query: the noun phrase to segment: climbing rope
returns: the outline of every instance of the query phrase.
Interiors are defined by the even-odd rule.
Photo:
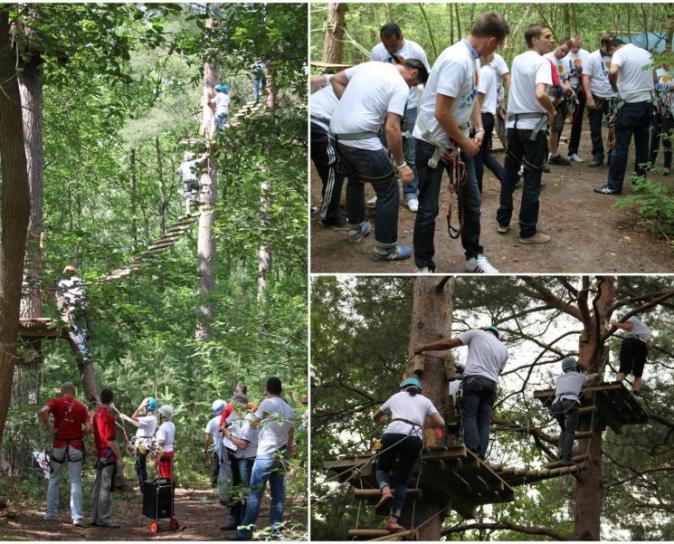
[[[461,159],[458,151],[454,151],[448,156],[449,164],[448,174],[449,176],[449,203],[447,215],[447,220],[448,232],[451,239],[457,239],[461,234],[463,227],[463,211],[461,190],[463,186],[467,181],[467,172],[465,164]],[[456,194],[457,205],[458,209],[458,228],[452,225],[452,221],[453,201],[452,194]]]

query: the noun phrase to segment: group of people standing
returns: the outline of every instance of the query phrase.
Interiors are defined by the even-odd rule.
[[[422,46],[404,37],[399,26],[389,22],[380,29],[381,42],[372,49],[370,60],[338,73],[312,77],[311,114],[311,157],[324,184],[320,220],[324,227],[349,227],[348,241],[358,243],[373,230],[364,213],[364,182],[371,183],[376,194],[374,259],[386,261],[414,257],[417,272],[434,272],[434,236],[442,176],[447,171],[458,195],[460,230],[467,273],[497,273],[480,242],[481,223],[480,212],[484,167],[490,168],[501,185],[495,229],[506,236],[512,222],[514,189],[522,182],[518,241],[522,244],[548,243],[552,236],[538,229],[542,173],[550,170],[548,164],[564,166],[585,161],[579,154],[584,108],[588,109],[592,146],[591,167],[601,166],[608,154],[608,178],[594,190],[602,194],[622,193],[630,141],[634,133],[636,153],[634,171],[643,176],[656,158],[661,139],[665,144],[665,175],[671,163],[672,99],[674,89],[665,66],[656,73],[651,53],[614,36],[601,37],[599,49],[591,53],[583,49],[581,37],[560,39],[553,50],[553,32],[545,23],[528,25],[523,35],[527,50],[513,58],[510,68],[496,51],[511,31],[506,21],[496,12],[486,12],[475,21],[468,36],[442,51],[431,67]],[[415,212],[414,248],[398,244],[399,178],[402,182],[404,199],[410,211]],[[506,150],[503,165],[490,154],[494,129],[503,138]],[[567,158],[560,153],[560,137],[568,115],[572,123]],[[346,191],[347,217],[340,216],[341,189],[345,176],[348,180]],[[612,126],[606,147],[601,126]]]

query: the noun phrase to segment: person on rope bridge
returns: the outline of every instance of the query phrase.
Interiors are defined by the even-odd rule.
[[[639,176],[646,176],[649,157],[649,132],[655,87],[658,80],[656,73],[652,54],[646,50],[631,44],[626,44],[618,38],[609,41],[608,50],[613,55],[608,75],[609,82],[614,92],[618,93],[622,104],[619,103],[615,121],[615,147],[610,161],[607,182],[594,188],[595,192],[608,195],[619,195],[622,191],[627,164],[630,140],[634,134],[635,153],[634,172]]]
[[[478,78],[477,61],[479,57],[491,55],[504,41],[509,32],[509,26],[500,14],[492,11],[483,14],[474,23],[469,36],[445,49],[434,63],[423,94],[415,127],[417,166],[420,180],[419,207],[414,228],[414,256],[417,272],[426,273],[435,271],[434,252],[435,221],[439,211],[440,188],[443,175],[446,170],[456,190],[459,204],[460,235],[465,257],[464,270],[473,273],[498,273],[497,269],[490,264],[480,243],[481,224],[480,220],[481,198],[474,168],[474,156],[478,154],[484,137],[480,108],[476,101]]]
[[[489,440],[491,410],[496,398],[498,378],[505,368],[508,358],[507,348],[500,339],[500,334],[496,326],[488,326],[483,329],[469,330],[461,333],[454,338],[433,342],[415,347],[415,353],[444,350],[468,345],[468,354],[466,364],[463,372],[461,409],[465,446],[481,459],[485,461]]]
[[[157,400],[152,397],[146,397],[140,404],[131,417],[121,414],[119,417],[137,427],[137,431],[133,440],[133,444],[135,452],[135,469],[139,483],[139,489],[142,493],[145,481],[148,479],[147,470],[147,459],[148,453],[153,449],[153,439],[157,426],[157,419],[156,415],[157,405]]]
[[[588,382],[594,380],[598,377],[598,373],[584,374],[577,371],[577,361],[572,357],[566,357],[562,362],[562,374],[556,379],[555,396],[551,408],[551,413],[560,425],[559,456],[563,466],[573,466],[572,453],[579,416],[580,394],[582,387]]]
[[[209,104],[215,109],[214,124],[214,133],[222,131],[227,121],[228,117],[230,101],[229,88],[227,84],[219,84],[215,86],[216,93],[214,97],[209,100]]]
[[[253,88],[255,104],[259,103],[260,99],[266,92],[266,75],[267,67],[261,59],[256,59],[251,66],[251,69],[253,73]]]
[[[640,390],[642,383],[642,376],[648,352],[648,348],[652,343],[652,331],[643,321],[639,314],[629,317],[625,322],[615,321],[610,324],[614,327],[626,331],[622,342],[619,356],[620,360],[620,365],[616,380],[622,382],[628,374],[632,374],[634,378],[632,389],[633,394],[637,399],[641,398]]]
[[[44,515],[44,520],[58,520],[59,488],[66,464],[70,483],[70,512],[74,526],[82,527],[84,515],[82,501],[82,491],[81,476],[84,459],[84,448],[83,435],[91,432],[91,422],[86,406],[75,399],[75,387],[73,383],[67,382],[61,386],[61,397],[50,399],[42,408],[38,414],[45,430],[54,437],[50,457],[51,472],[48,486],[46,511]],[[53,423],[50,425],[49,414],[53,415]]]
[[[376,476],[382,495],[376,507],[378,509],[390,502],[390,513],[386,528],[390,531],[400,531],[406,529],[397,522],[401,515],[412,473],[423,446],[422,432],[427,416],[432,427],[440,428],[444,427],[444,420],[430,399],[421,394],[422,386],[418,378],[410,377],[400,383],[400,391],[391,396],[373,415],[373,420],[377,423],[383,423],[386,417],[390,415],[389,422],[383,433],[382,442],[382,449],[377,459]],[[396,459],[398,462],[395,477],[396,484],[392,492],[390,473]]]
[[[231,401],[234,409],[227,419],[226,425],[223,431],[223,440],[226,440],[237,449],[230,456],[234,490],[230,512],[230,522],[220,529],[225,530],[235,529],[241,524],[246,508],[246,498],[248,494],[252,470],[256,456],[258,444],[258,429],[253,426],[251,422],[254,418],[253,412],[248,408],[249,404],[247,396],[237,393]]]
[[[282,390],[282,381],[277,377],[269,377],[266,383],[267,395],[255,412],[251,424],[259,429],[257,453],[251,472],[250,487],[244,516],[236,532],[235,540],[251,540],[253,528],[258,518],[262,497],[267,481],[269,481],[271,498],[270,511],[270,522],[273,539],[281,539],[285,493],[285,477],[287,461],[294,453],[294,429],[295,415],[291,407],[281,398]]]
[[[156,464],[158,477],[173,480],[174,445],[176,433],[175,425],[172,421],[173,415],[173,408],[169,405],[162,405],[158,411],[160,425],[156,433],[156,441],[157,445],[156,458]]]
[[[347,209],[350,228],[348,240],[352,243],[361,242],[372,230],[370,223],[365,219],[364,182],[371,182],[377,195],[375,218],[375,247],[372,257],[379,261],[390,261],[410,258],[412,252],[410,246],[398,245],[399,188],[395,177],[400,176],[404,185],[414,180],[414,173],[405,160],[402,142],[401,123],[411,87],[427,81],[428,73],[423,63],[416,59],[406,59],[401,63],[396,65],[373,61],[360,64],[334,75],[330,81],[339,100],[330,123],[330,130],[337,142],[337,149],[344,172],[348,178],[347,191]],[[377,134],[384,123],[388,153]],[[389,153],[393,156],[395,164],[390,160]]]
[[[549,141],[550,153],[548,159],[549,164],[569,166],[571,161],[559,153],[559,145],[567,114],[571,111],[576,99],[575,93],[569,82],[570,73],[567,69],[568,65],[565,61],[571,47],[570,37],[560,40],[555,50],[544,55],[550,62],[559,79],[559,85],[551,85],[549,92],[555,106],[555,114],[550,127],[551,132]]]
[[[185,209],[185,215],[189,216],[191,212],[191,204],[196,203],[198,207],[200,186],[199,179],[199,173],[207,156],[207,153],[198,158],[191,152],[185,152],[182,163],[178,166],[177,173],[182,177],[183,189],[182,196]]]
[[[79,355],[84,363],[87,364],[91,362],[91,356],[87,344],[88,335],[91,328],[88,312],[88,301],[86,300],[83,280],[77,276],[77,268],[73,265],[69,264],[64,268],[63,273],[65,277],[58,282],[56,292],[56,296],[57,306],[61,313],[66,315]]]
[[[112,493],[114,486],[116,473],[122,471],[124,465],[121,453],[116,440],[116,429],[114,416],[111,406],[113,399],[113,391],[109,389],[102,389],[101,394],[101,403],[94,412],[93,418],[93,426],[94,442],[96,450],[96,477],[92,497],[91,525],[100,527],[113,528],[119,528],[121,525],[112,522]]]
[[[220,449],[222,441],[222,435],[220,429],[220,423],[221,415],[227,404],[224,400],[218,399],[212,402],[212,410],[213,416],[208,422],[204,430],[204,436],[203,440],[204,450],[204,457],[207,463],[212,464],[212,470],[211,483],[213,487],[217,487],[217,482],[220,469]],[[212,453],[209,449],[209,445],[212,441],[213,447]]]

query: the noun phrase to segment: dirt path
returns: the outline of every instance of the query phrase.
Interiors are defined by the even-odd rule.
[[[142,517],[142,505],[140,495],[131,493],[125,501],[121,493],[115,493],[113,500],[114,520],[122,526],[118,529],[108,529],[96,527],[78,528],[72,525],[68,512],[60,513],[60,521],[46,521],[42,519],[42,509],[10,506],[14,514],[0,525],[0,540],[119,540],[144,541],[226,540],[234,537],[234,531],[221,532],[220,527],[228,522],[228,510],[218,504],[212,490],[177,489],[175,500],[175,516],[180,525],[179,531],[170,531],[168,518],[159,520],[159,532],[154,534],[149,531],[150,519]],[[306,530],[306,501],[302,496],[286,500],[286,524],[295,527],[294,536],[300,528]],[[269,509],[268,497],[264,499],[257,527],[262,528],[267,524]]]
[[[489,259],[501,272],[528,273],[670,273],[674,268],[674,246],[665,240],[655,238],[640,227],[638,215],[631,211],[618,209],[613,206],[618,197],[597,194],[592,191],[593,187],[606,181],[607,167],[591,168],[586,165],[590,158],[590,132],[586,130],[582,134],[580,154],[587,162],[568,166],[551,166],[552,172],[543,176],[545,187],[541,195],[539,230],[554,237],[550,243],[537,246],[525,246],[518,242],[517,218],[522,189],[515,190],[515,206],[511,231],[505,235],[497,234],[495,216],[499,198],[500,184],[489,170],[485,170],[484,189],[482,197],[482,223],[481,242]],[[374,246],[373,234],[357,245],[348,244],[345,230],[327,230],[322,227],[314,215],[311,222],[311,272],[349,273],[415,273],[414,260],[385,263],[375,261],[369,256]],[[459,240],[450,240],[446,227],[447,189],[444,184],[441,194],[441,209],[436,224],[435,244],[437,272],[463,272],[463,250]],[[399,243],[412,245],[415,215],[402,203],[399,218]],[[312,166],[311,185],[311,206],[320,205],[321,180]],[[631,194],[631,183],[627,180],[622,194]],[[369,185],[365,187],[367,198],[374,193]],[[628,171],[633,166],[633,155],[629,154]],[[503,161],[503,153],[496,153],[497,160]],[[560,147],[564,154],[568,148],[563,142]],[[373,210],[367,210],[373,221]],[[563,136],[568,136],[568,125]],[[663,160],[660,152],[658,165]]]

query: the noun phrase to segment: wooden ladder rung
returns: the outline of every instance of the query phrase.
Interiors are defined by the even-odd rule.
[[[593,431],[582,431],[580,432],[576,432],[574,436],[574,438],[578,440],[579,439],[589,438],[593,435]]]
[[[381,496],[381,490],[376,488],[353,488],[353,491],[356,498],[373,501],[378,500]],[[407,497],[411,497],[420,498],[422,495],[422,489],[411,488],[407,490]]]
[[[387,536],[391,534],[389,530],[385,529],[349,529],[346,536],[350,537],[369,538],[367,537],[373,538]]]
[[[586,454],[580,454],[582,455],[577,455],[572,458],[572,461],[576,464],[587,459],[590,456]],[[555,468],[563,466],[561,460],[557,460],[548,464],[547,467],[549,469]]]

